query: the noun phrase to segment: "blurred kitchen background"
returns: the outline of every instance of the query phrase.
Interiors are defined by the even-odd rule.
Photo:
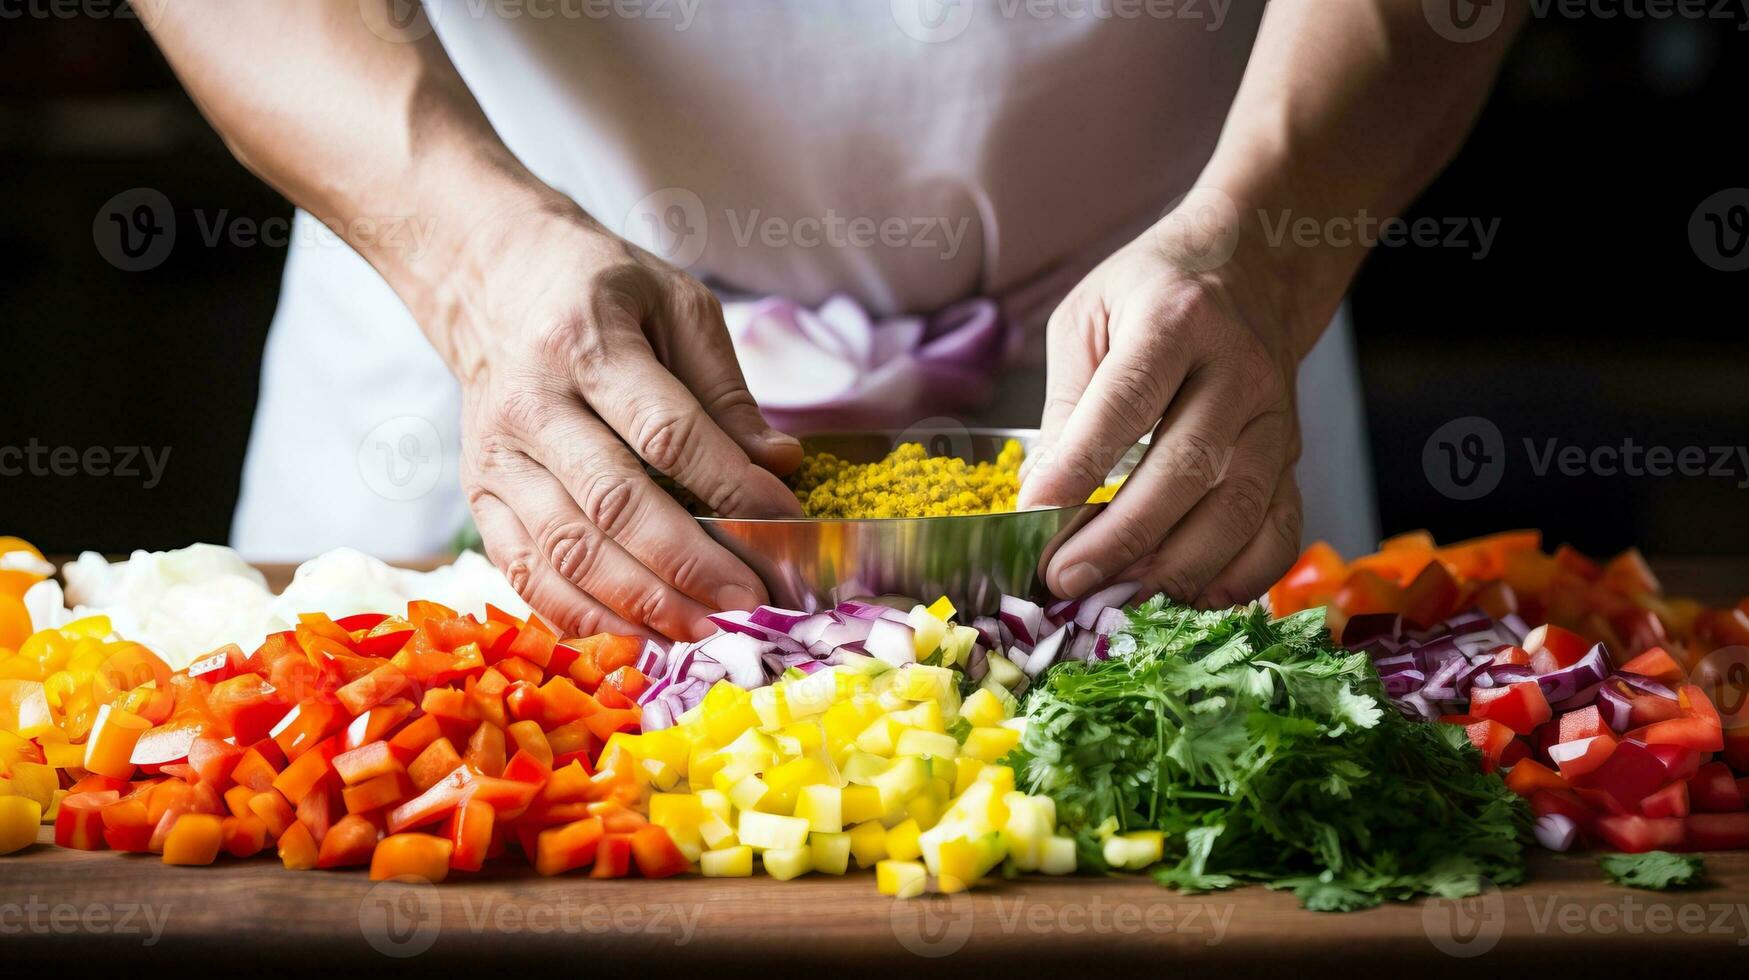
[[[1749,186],[1742,99],[1749,90],[1749,22],[1734,8],[1731,19],[1536,18],[1519,41],[1492,100],[1464,151],[1407,218],[1499,220],[1491,247],[1378,248],[1353,291],[1378,492],[1386,532],[1426,527],[1443,540],[1515,526],[1539,526],[1554,540],[1603,554],[1636,542],[1653,554],[1749,553],[1749,460],[1732,453],[1729,475],[1538,476],[1524,444],[1574,446],[1749,447],[1749,336],[1741,309],[1749,274],[1709,267],[1732,262],[1689,232],[1698,206],[1719,191]],[[266,331],[274,308],[284,248],[202,244],[193,211],[263,220],[290,217],[289,205],[236,164],[198,114],[136,22],[124,16],[18,16],[15,0],[0,3],[0,172],[0,290],[7,381],[0,389],[0,445],[171,447],[161,483],[147,491],[142,477],[0,475],[0,532],[21,534],[51,552],[171,547],[227,539]],[[93,220],[115,194],[137,187],[159,188],[177,208],[179,240],[163,265],[139,274],[116,269],[94,246]],[[1474,500],[1453,499],[1424,466],[1424,449],[1443,424],[1476,415],[1495,423],[1507,456],[1498,487]]]

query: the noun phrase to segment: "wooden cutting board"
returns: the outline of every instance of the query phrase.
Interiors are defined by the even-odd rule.
[[[877,895],[872,873],[779,882],[766,878],[595,881],[582,876],[543,879],[514,866],[434,885],[372,884],[364,872],[287,872],[269,857],[199,868],[165,867],[153,856],[55,849],[44,843],[0,861],[0,953],[10,968],[24,964],[169,964],[234,971],[246,963],[333,973],[435,967],[450,970],[564,963],[570,976],[608,967],[660,971],[688,965],[740,974],[764,968],[786,978],[810,970],[1054,973],[1078,969],[1218,970],[1223,976],[1356,968],[1463,974],[1584,966],[1623,970],[1743,966],[1749,944],[1749,852],[1708,855],[1709,884],[1694,891],[1654,893],[1607,885],[1593,857],[1534,854],[1530,884],[1468,900],[1415,902],[1342,915],[1305,912],[1290,895],[1255,887],[1197,896],[1178,895],[1141,878],[1029,878],[993,884],[968,895],[896,901]]]

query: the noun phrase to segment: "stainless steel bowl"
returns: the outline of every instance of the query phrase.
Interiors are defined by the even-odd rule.
[[[863,519],[759,519],[698,518],[707,532],[761,575],[775,604],[812,611],[856,597],[899,595],[929,600],[946,594],[962,612],[995,613],[1003,593],[1042,599],[1048,594],[1041,577],[1045,561],[1066,538],[1093,517],[1104,504],[1085,505],[973,516]],[[933,456],[957,456],[970,462],[993,461],[1007,438],[1018,439],[1030,453],[1039,434],[1035,429],[912,428],[907,430],[820,435],[801,438],[806,452],[829,452],[853,462],[876,462],[901,442],[922,442]],[[1120,461],[1110,478],[1128,475],[1146,447],[1139,443]]]

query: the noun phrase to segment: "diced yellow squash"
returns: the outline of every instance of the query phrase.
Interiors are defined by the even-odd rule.
[[[973,783],[977,778],[979,771],[987,764],[983,761],[968,755],[962,755],[955,759],[956,769],[953,792],[956,797],[964,793]]]
[[[953,759],[959,755],[961,746],[951,735],[911,728],[902,731],[894,745],[894,755],[899,756],[919,756],[944,759]]]
[[[0,795],[0,855],[10,854],[28,847],[35,842],[43,819],[43,807],[34,799],[21,794]]]
[[[791,816],[785,816],[744,809],[739,815],[736,833],[741,843],[761,850],[795,848],[805,845],[809,828],[807,821]]]
[[[1071,837],[1053,837],[1045,840],[1038,871],[1051,875],[1064,875],[1073,873],[1076,869],[1076,857],[1075,842]]]
[[[886,839],[888,832],[878,821],[869,821],[854,826],[847,834],[851,852],[860,868],[872,867],[887,856]]]
[[[890,768],[891,762],[887,758],[859,751],[852,751],[839,765],[840,773],[848,783],[869,786],[873,786],[877,777]]]
[[[771,794],[762,808],[770,812],[789,814],[793,811],[799,791],[804,786],[829,782],[832,775],[820,760],[809,757],[801,757],[785,762],[766,773],[764,778]]]
[[[819,753],[824,746],[824,734],[822,726],[817,719],[795,722],[783,728],[777,735],[777,739],[785,754],[790,755],[814,755]]]
[[[735,782],[727,791],[726,795],[735,808],[742,811],[756,810],[762,801],[769,795],[769,787],[759,776],[750,774]]]
[[[888,719],[900,726],[919,729],[929,732],[945,733],[946,729],[942,705],[935,701],[922,701],[908,707],[904,707],[889,713]]]
[[[889,857],[903,861],[915,860],[921,856],[919,841],[921,829],[916,820],[908,819],[886,831],[886,847]]]
[[[1015,791],[1015,775],[1012,768],[999,765],[988,765],[978,773],[978,779],[992,784],[994,790],[999,794]]]
[[[650,822],[667,830],[676,843],[684,849],[687,842],[701,841],[699,827],[707,815],[699,796],[691,794],[657,793],[651,795],[649,803],[649,816]]]
[[[910,756],[897,759],[886,770],[875,777],[874,784],[880,793],[884,812],[890,812],[900,808],[922,789],[931,777],[927,766],[920,757]]]
[[[1162,858],[1164,833],[1158,831],[1139,831],[1121,834],[1116,834],[1106,839],[1102,846],[1104,860],[1113,868],[1125,870],[1141,870],[1159,862]]]
[[[766,873],[777,880],[789,880],[795,878],[812,870],[812,853],[809,847],[804,845],[792,848],[776,849],[768,849],[761,854],[761,860]]]
[[[722,849],[731,847],[738,843],[734,830],[728,822],[714,812],[709,812],[699,826],[698,832],[704,844],[709,848]]]
[[[856,738],[854,744],[859,751],[878,756],[889,757],[894,753],[895,742],[903,730],[903,726],[892,716],[888,715],[877,719],[866,727]]]
[[[659,791],[666,791],[674,788],[680,780],[680,773],[661,759],[638,760],[638,767],[648,785]]]
[[[713,686],[700,704],[700,717],[704,724],[709,741],[714,745],[727,745],[743,732],[759,723],[758,715],[752,708],[750,694],[724,679]]]
[[[817,833],[829,833],[841,831],[844,823],[842,808],[842,792],[839,787],[823,784],[803,786],[798,792],[794,809],[794,816],[807,820],[811,831]]]
[[[949,598],[943,595],[930,605],[927,610],[930,615],[943,622],[949,622],[955,617],[957,610]]]
[[[1002,702],[989,690],[981,688],[965,699],[961,707],[960,715],[975,727],[988,727],[998,724],[1007,717],[1006,709]]]
[[[788,724],[794,720],[788,709],[784,684],[773,684],[752,690],[750,703],[762,726],[769,729],[776,729]]]
[[[750,846],[743,845],[702,852],[700,858],[700,870],[704,877],[747,877],[752,874],[753,860],[753,850]]]
[[[916,659],[920,661],[930,656],[940,645],[946,633],[947,625],[943,620],[933,615],[928,608],[918,605],[913,608],[907,618],[907,623],[914,629],[914,648]]]
[[[1001,861],[1003,848],[1000,834],[988,833],[974,839],[963,836],[953,837],[940,842],[937,852],[937,864],[932,867],[940,890],[949,893],[965,890],[975,884]]]
[[[883,860],[876,865],[877,877],[877,888],[880,894],[900,898],[914,897],[923,894],[927,885],[927,871],[920,862],[905,860]]]
[[[715,814],[725,821],[731,820],[732,814],[732,805],[725,793],[714,789],[703,789],[696,792],[701,806],[706,812]]]
[[[849,826],[880,818],[884,811],[879,789],[871,785],[859,785],[851,784],[840,788],[841,821],[843,825]]]
[[[967,735],[964,744],[960,747],[963,752],[987,762],[996,762],[1013,750],[1020,741],[1021,733],[1013,729],[1002,727],[978,727],[974,726]]]
[[[913,664],[896,671],[899,677],[895,690],[909,701],[942,701],[951,691],[958,690],[958,672],[946,668],[919,664]]]
[[[921,830],[927,830],[935,826],[940,820],[943,812],[946,808],[943,798],[929,792],[916,794],[906,805],[905,812],[909,822],[914,822]]]
[[[828,874],[841,875],[847,873],[851,852],[851,835],[845,832],[831,833],[812,832],[809,836],[809,844],[813,869],[818,872]]]

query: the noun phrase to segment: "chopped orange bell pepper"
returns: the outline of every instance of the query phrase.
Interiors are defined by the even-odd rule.
[[[420,833],[399,833],[388,836],[376,844],[370,863],[370,877],[374,882],[407,876],[435,883],[444,880],[450,868],[454,847],[451,841],[442,837]]]

